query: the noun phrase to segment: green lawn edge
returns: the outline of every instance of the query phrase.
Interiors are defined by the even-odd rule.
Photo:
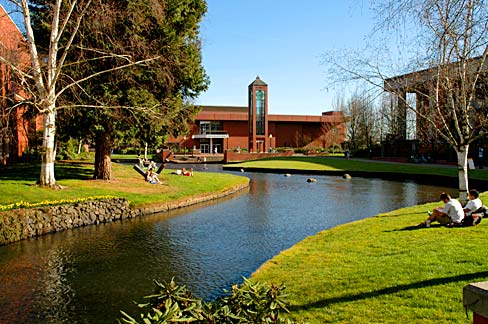
[[[230,174],[206,172],[195,172],[193,177],[186,177],[174,175],[172,170],[164,170],[160,177],[163,185],[153,185],[145,182],[143,177],[132,169],[132,165],[113,163],[114,181],[91,180],[93,172],[93,165],[89,163],[56,163],[55,170],[58,184],[65,188],[61,190],[55,190],[48,188],[43,188],[35,185],[40,167],[39,165],[21,164],[0,168],[0,205],[7,205],[22,202],[33,204],[43,202],[47,204],[79,199],[94,198],[108,196],[128,199],[135,208],[161,205],[171,201],[182,200],[209,194],[221,193],[233,188],[244,185],[249,183],[249,178]]]
[[[463,228],[447,228],[436,225],[430,228],[419,228],[415,226],[426,218],[426,212],[440,203],[432,203],[401,209],[323,231],[307,238],[265,263],[252,275],[252,279],[286,285],[291,304],[289,318],[302,319],[312,324],[317,323],[470,323],[462,303],[462,289],[469,282],[488,281],[488,248],[488,218],[478,226]],[[483,194],[481,198],[487,202],[488,195]]]
[[[344,158],[328,157],[318,157],[294,156],[292,157],[281,157],[262,159],[239,163],[227,164],[223,168],[233,168],[237,169],[242,168],[251,171],[255,169],[263,170],[267,169],[271,171],[276,170],[320,171],[345,172],[386,173],[391,173],[419,175],[425,175],[444,176],[453,178],[457,178],[457,168],[440,165],[431,164],[427,165],[396,163],[375,162],[370,160],[362,160],[354,159],[348,160]],[[488,180],[488,170],[483,169],[481,170],[469,170],[469,179]]]

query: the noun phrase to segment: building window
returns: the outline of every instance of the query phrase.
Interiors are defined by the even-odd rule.
[[[207,134],[209,132],[210,128],[210,122],[208,121],[201,121],[200,124],[200,134]]]
[[[252,88],[249,92],[249,128],[249,132],[252,136],[253,130],[253,95]]]
[[[256,91],[256,135],[265,135],[265,94],[263,90],[260,90]]]
[[[201,121],[200,124],[200,134],[208,134],[217,133],[223,131],[222,121]]]

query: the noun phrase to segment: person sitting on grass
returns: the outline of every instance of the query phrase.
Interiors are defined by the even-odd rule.
[[[442,192],[439,199],[445,203],[445,207],[436,207],[432,212],[428,212],[429,216],[427,220],[419,225],[421,226],[430,227],[431,222],[438,221],[442,225],[449,225],[460,224],[464,216],[464,211],[459,201],[451,198],[451,197],[448,193]]]
[[[155,174],[152,168],[150,168],[146,176],[146,181],[147,181],[152,184],[162,184],[162,183],[159,179],[156,173]]]
[[[464,208],[465,215],[468,216],[477,211],[483,205],[481,200],[479,198],[479,193],[477,190],[473,189],[469,191],[469,200],[465,207]]]

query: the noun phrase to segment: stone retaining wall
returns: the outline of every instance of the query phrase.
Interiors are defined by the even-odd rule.
[[[139,212],[130,208],[128,202],[124,199],[107,199],[105,200],[96,200],[64,205],[54,206],[32,209],[17,209],[0,213],[0,245],[6,244],[28,238],[61,231],[68,229],[90,225],[95,225],[138,216]]]
[[[129,203],[124,199],[116,198],[112,199],[88,201],[79,203],[32,209],[18,209],[4,212],[0,212],[0,245],[5,245],[20,240],[56,232],[62,231],[73,228],[110,222],[156,213],[163,212],[225,197],[249,187],[249,181],[245,184],[239,185],[219,193],[211,193],[170,202],[156,206],[134,209],[129,207]]]

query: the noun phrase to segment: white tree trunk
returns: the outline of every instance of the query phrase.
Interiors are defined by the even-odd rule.
[[[456,150],[458,161],[458,167],[459,189],[459,199],[464,205],[468,200],[468,167],[467,163],[468,151],[469,145],[465,145],[455,149]]]
[[[82,138],[81,140],[80,138],[79,142],[77,154],[80,155],[83,142]]]
[[[147,154],[148,148],[148,144],[146,141],[145,145],[144,156],[144,160],[147,160]]]
[[[53,187],[56,183],[54,172],[55,150],[54,146],[55,144],[55,116],[54,105],[44,113],[44,122],[43,143],[43,147],[42,160],[40,180],[39,181],[40,185]]]

